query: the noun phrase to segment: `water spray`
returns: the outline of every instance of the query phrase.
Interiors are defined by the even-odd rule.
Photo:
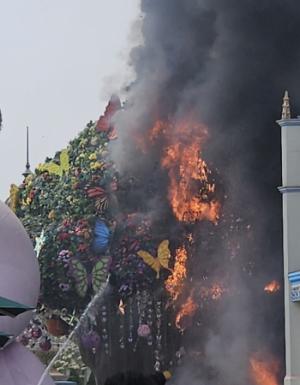
[[[54,364],[55,362],[63,352],[66,348],[84,321],[85,321],[94,305],[100,300],[107,291],[109,288],[108,282],[106,282],[101,288],[98,293],[94,295],[94,296],[86,307],[83,313],[75,326],[64,343],[63,343],[42,374],[37,385],[42,385],[47,375]]]

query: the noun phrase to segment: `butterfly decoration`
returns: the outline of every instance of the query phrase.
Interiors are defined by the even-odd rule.
[[[89,198],[96,198],[100,197],[101,198],[106,196],[106,192],[103,188],[99,187],[92,187],[94,188],[90,188],[87,190],[87,194]]]
[[[83,264],[78,260],[71,260],[69,265],[71,277],[75,280],[75,288],[78,294],[81,298],[85,297],[89,289],[92,288],[93,292],[95,293],[99,292],[102,286],[106,282],[107,276],[107,270],[109,258],[105,257],[99,261],[95,264],[91,272],[89,274]]]
[[[97,211],[101,213],[105,212],[108,208],[108,200],[107,196],[103,196],[103,197],[97,199],[95,203],[95,207]]]
[[[115,113],[121,108],[121,104],[120,99],[116,96],[112,96],[105,110],[105,111],[104,115],[100,116],[96,126],[96,131],[103,132],[110,132],[113,127],[112,123],[112,119]]]
[[[141,250],[137,252],[138,256],[142,258],[144,262],[152,268],[157,274],[157,279],[159,279],[161,267],[170,270],[169,267],[169,261],[171,257],[171,254],[169,248],[169,242],[168,240],[164,240],[159,244],[157,253],[157,257],[153,257],[149,252],[142,250]]]
[[[56,163],[52,161],[47,163],[45,163],[39,166],[39,170],[43,171],[47,171],[51,174],[53,174],[62,177],[63,174],[69,171],[70,168],[68,150],[66,149],[61,151],[60,156],[60,163],[59,165]]]
[[[111,236],[111,234],[109,229],[105,223],[105,222],[101,220],[97,220],[95,225],[94,234],[94,238],[93,247],[96,252],[103,252],[107,249]]]
[[[45,243],[46,239],[45,233],[44,229],[43,229],[40,235],[40,236],[35,238],[35,246],[34,250],[36,253],[36,257],[39,258],[40,253]]]
[[[16,184],[11,184],[10,189],[10,193],[8,201],[5,203],[8,203],[9,206],[13,212],[16,212],[17,207],[19,199],[19,194],[20,192],[18,186],[14,185]]]
[[[140,248],[140,243],[138,240],[134,239],[132,240],[127,237],[123,237],[120,241],[119,243],[118,252],[122,254],[124,256],[129,253],[133,253],[139,250]]]

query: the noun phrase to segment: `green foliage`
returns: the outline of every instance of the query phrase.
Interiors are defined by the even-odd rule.
[[[54,363],[54,368],[59,372],[63,374],[69,371],[71,376],[78,384],[83,382],[86,376],[86,373],[88,369],[84,364],[81,358],[80,352],[78,346],[71,340],[66,348]]]
[[[80,260],[89,274],[96,262],[104,256],[95,252],[92,247],[95,221],[100,218],[104,218],[109,227],[110,223],[110,185],[117,177],[114,165],[109,161],[107,148],[109,140],[106,132],[99,132],[91,121],[84,130],[73,140],[68,144],[66,164],[62,167],[62,151],[56,153],[53,159],[47,158],[45,164],[38,166],[33,175],[29,175],[19,189],[16,213],[23,223],[35,244],[43,232],[45,237],[39,253],[39,259],[41,271],[41,301],[50,307],[56,309],[66,308],[71,310],[83,308],[90,297],[90,292],[83,298],[78,298],[75,288],[76,283],[68,263],[70,259]]]

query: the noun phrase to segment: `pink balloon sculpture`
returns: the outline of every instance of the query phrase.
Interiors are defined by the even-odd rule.
[[[32,244],[27,234],[20,221],[4,203],[0,202],[0,296],[31,307],[35,307],[38,300],[40,285],[40,277],[38,261],[35,255]],[[0,351],[0,385],[36,385],[44,369],[35,356],[21,345],[17,343],[12,343]],[[16,337],[24,330],[32,316],[32,312],[27,312],[14,318],[3,316],[0,317],[0,331]],[[48,376],[43,383],[43,385],[49,385],[54,383]]]

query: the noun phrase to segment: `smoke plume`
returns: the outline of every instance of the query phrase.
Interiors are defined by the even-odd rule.
[[[163,217],[167,198],[167,172],[161,169],[160,162],[166,139],[142,151],[138,140],[148,133],[158,119],[170,121],[167,144],[185,140],[176,128],[176,123],[189,115],[208,128],[208,137],[202,147],[202,156],[214,171],[217,191],[222,191],[222,218],[218,226],[199,224],[197,239],[200,243],[196,265],[201,265],[194,274],[194,283],[201,278],[195,274],[207,274],[210,278],[228,276],[236,289],[214,309],[213,314],[202,314],[202,326],[193,330],[187,338],[204,354],[205,366],[214,372],[212,383],[217,377],[224,384],[239,385],[248,381],[247,367],[251,353],[263,349],[271,351],[283,360],[283,312],[282,301],[266,300],[262,289],[265,282],[274,278],[280,281],[282,274],[281,198],[276,188],[281,182],[280,130],[275,121],[280,118],[283,91],[288,89],[292,98],[292,108],[294,112],[300,109],[295,100],[297,95],[300,67],[299,41],[300,3],[294,0],[162,0],[141,0],[143,44],[134,48],[130,54],[130,62],[136,74],[136,80],[126,88],[126,106],[117,116],[116,123],[119,139],[112,148],[113,158],[122,173],[131,175],[138,180],[134,200],[146,199],[144,210]],[[208,382],[210,377],[198,368],[198,378],[188,377],[189,368],[187,363],[179,374],[179,381],[193,383]],[[224,241],[239,245],[239,254],[230,264],[223,254]],[[203,255],[203,245],[210,236],[213,247]],[[193,130],[189,135],[198,135]]]

